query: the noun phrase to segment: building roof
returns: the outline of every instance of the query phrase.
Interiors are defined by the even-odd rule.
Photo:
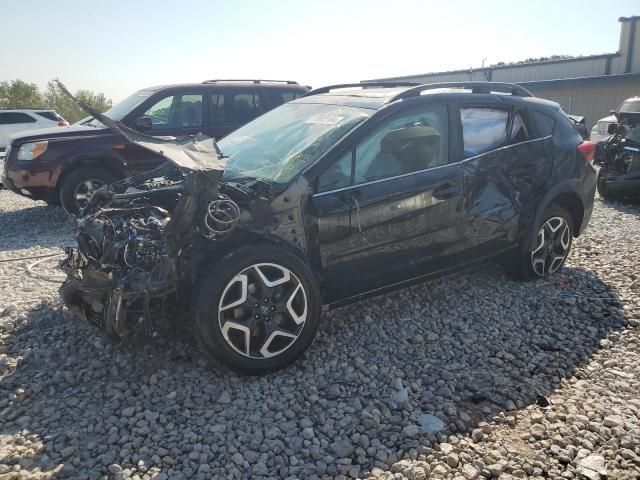
[[[564,85],[585,84],[593,83],[591,84],[618,82],[632,80],[640,80],[640,73],[628,73],[626,74],[617,74],[581,77],[531,81],[517,82],[518,84],[528,88],[543,87],[551,87]]]
[[[486,72],[504,69],[510,69],[522,67],[541,66],[562,63],[603,59],[620,56],[620,53],[610,53],[598,54],[560,59],[554,59],[541,61],[522,63],[518,63],[499,65],[485,67],[460,69],[407,75],[392,77],[394,80],[409,79],[420,77],[427,77],[437,75],[460,74],[472,72]],[[388,80],[388,78],[365,80],[365,82],[370,81],[381,81]]]

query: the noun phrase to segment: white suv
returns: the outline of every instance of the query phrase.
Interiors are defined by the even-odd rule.
[[[0,152],[4,152],[9,142],[9,137],[13,134],[19,132],[59,126],[69,126],[68,122],[61,116],[54,111],[42,109],[17,109],[13,110],[0,110]]]
[[[591,131],[590,140],[592,142],[597,143],[605,141],[612,135],[608,133],[609,126],[618,122],[616,116],[612,114],[612,115],[602,118],[594,125]],[[616,111],[625,113],[632,112],[640,112],[640,96],[636,96],[627,99],[620,105]]]

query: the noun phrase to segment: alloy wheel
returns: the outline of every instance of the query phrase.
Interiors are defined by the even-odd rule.
[[[255,359],[265,359],[281,354],[294,344],[301,334],[307,319],[308,309],[307,294],[303,285],[293,272],[283,266],[272,263],[258,263],[246,268],[230,280],[223,291],[218,306],[218,321],[223,338],[232,349],[243,356]]]
[[[544,277],[554,273],[562,266],[569,252],[571,241],[571,231],[569,226],[564,218],[557,216],[548,219],[542,226],[538,232],[536,246],[531,252],[531,264],[534,271],[539,277]]]
[[[107,184],[102,180],[93,178],[85,180],[77,185],[74,191],[74,197],[76,204],[80,209],[84,207],[88,202],[92,195],[99,189]]]

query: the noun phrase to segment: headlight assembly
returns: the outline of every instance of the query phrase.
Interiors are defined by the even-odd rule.
[[[35,159],[44,153],[47,149],[48,145],[48,141],[41,141],[37,142],[29,142],[24,144],[20,146],[17,157],[18,160],[31,160]]]

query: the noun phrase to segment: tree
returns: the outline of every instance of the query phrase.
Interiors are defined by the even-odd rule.
[[[21,80],[18,79],[10,81],[4,81],[0,82],[0,109],[29,108],[44,108],[44,101],[41,95],[36,84],[29,84]]]
[[[88,115],[84,111],[73,102],[69,97],[64,94],[54,82],[50,81],[44,94],[44,99],[48,108],[54,110],[72,124],[77,121]],[[104,94],[100,93],[95,93],[89,90],[78,90],[75,94],[76,98],[80,99],[102,112],[108,110],[112,105],[112,101],[106,98]]]
[[[12,109],[41,108],[54,110],[71,123],[75,122],[87,116],[87,114],[62,92],[54,82],[48,82],[46,90],[43,95],[36,84],[29,84],[21,80],[17,79],[9,81],[0,81],[0,109]],[[89,90],[78,90],[74,95],[102,112],[112,107],[112,101],[106,98],[103,93],[95,93]]]

